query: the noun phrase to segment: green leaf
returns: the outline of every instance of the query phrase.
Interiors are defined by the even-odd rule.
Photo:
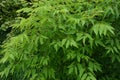
[[[69,68],[68,73],[68,74],[72,74],[74,71],[74,66],[75,65],[71,64],[67,67]]]
[[[34,9],[30,8],[23,8],[19,10],[17,10],[17,13],[24,12],[26,12],[27,13],[32,11]]]
[[[75,47],[78,48],[78,46],[76,42],[72,39],[71,38],[70,42],[71,40],[70,45]]]
[[[70,45],[70,41],[68,39],[66,42],[66,47],[67,49]]]
[[[98,23],[96,24],[92,27],[93,32],[97,35],[99,34],[101,36],[102,35],[106,35],[104,36],[109,35],[111,35],[106,33],[109,32],[114,35],[114,30],[113,32],[114,28],[113,27],[106,23]]]
[[[83,36],[83,33],[78,33],[76,34],[77,36],[76,41],[78,41],[82,40]]]
[[[87,76],[87,72],[86,74],[85,72],[81,78],[81,80],[86,80]]]
[[[77,64],[77,65],[79,72],[79,78],[81,79],[84,74],[85,70],[82,66],[81,64]]]
[[[65,44],[67,40],[68,39],[63,39],[62,42],[62,46],[65,45]]]

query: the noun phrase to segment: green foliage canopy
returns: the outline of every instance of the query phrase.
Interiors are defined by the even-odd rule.
[[[119,75],[117,71],[114,72],[114,69],[119,67],[118,63],[120,62],[120,41],[118,37],[119,35],[119,23],[117,23],[119,20],[119,16],[120,10],[119,12],[120,4],[119,6],[120,0],[36,0],[31,2],[32,6],[28,6],[21,9],[17,11],[17,14],[23,14],[26,16],[18,16],[15,23],[14,22],[12,26],[13,30],[17,30],[19,33],[13,35],[2,45],[3,49],[1,53],[2,57],[0,63],[3,67],[2,68],[0,74],[3,79],[11,79],[26,80],[118,80],[120,79]],[[112,72],[112,74],[107,74],[107,72]]]

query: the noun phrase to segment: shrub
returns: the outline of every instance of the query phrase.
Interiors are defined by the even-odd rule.
[[[120,1],[118,0],[64,0],[37,0],[30,2],[32,6],[28,6],[21,9],[17,11],[17,14],[24,14],[24,16],[18,16],[16,22],[12,26],[13,30],[17,30],[18,33],[16,33],[9,38],[2,46],[3,49],[1,53],[2,57],[0,61],[2,66],[0,74],[3,79],[12,80],[10,79],[17,80],[73,80],[118,80],[120,79],[119,75],[119,71],[114,69],[119,69],[120,56],[119,52],[120,50],[119,29],[119,23],[117,23],[119,20],[119,10],[120,6],[119,5]]]

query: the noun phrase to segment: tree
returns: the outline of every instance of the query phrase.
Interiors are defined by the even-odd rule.
[[[120,1],[118,0],[72,0],[44,0],[34,0],[30,2],[31,7],[28,5],[21,9],[17,11],[18,16],[16,20],[12,25],[12,29],[13,31],[17,30],[17,32],[10,36],[8,40],[2,45],[2,49],[1,53],[2,57],[0,61],[2,66],[0,74],[3,79],[11,80],[11,78],[17,80],[15,79],[22,80],[118,80],[120,79],[119,75],[119,71],[114,69],[119,69],[120,55],[119,50],[120,52],[119,25],[119,12],[120,4],[119,6]],[[111,72],[113,74],[107,74]],[[23,14],[25,16],[20,16]]]

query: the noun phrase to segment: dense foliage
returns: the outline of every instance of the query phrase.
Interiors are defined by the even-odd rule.
[[[0,62],[0,75],[2,80],[119,80],[120,78],[119,74],[120,74],[119,68],[120,66],[120,38],[119,40],[120,32],[119,24],[120,18],[120,9],[119,11],[120,5],[120,0],[34,0],[28,1],[21,0],[22,4],[21,9],[17,10],[15,14],[16,14],[15,18],[11,24],[12,30],[8,37],[2,46],[2,50],[0,53],[1,57]]]

